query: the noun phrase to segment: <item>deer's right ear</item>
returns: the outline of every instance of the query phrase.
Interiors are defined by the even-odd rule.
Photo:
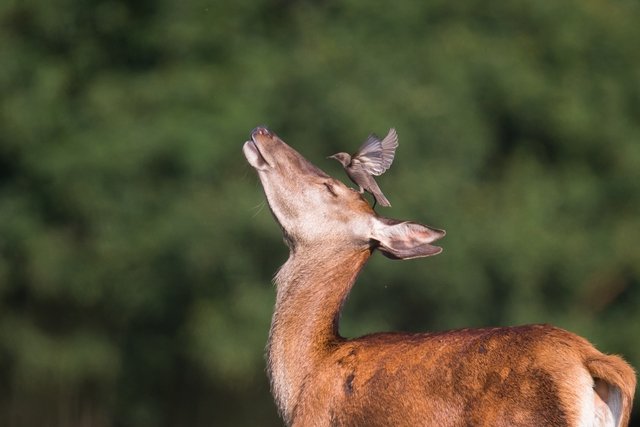
[[[439,254],[442,250],[442,248],[429,244],[444,236],[446,234],[444,230],[434,229],[418,223],[407,221],[400,221],[382,217],[375,218],[374,228],[372,234],[372,239],[379,243],[377,247],[386,257],[393,259],[407,259],[423,257]]]

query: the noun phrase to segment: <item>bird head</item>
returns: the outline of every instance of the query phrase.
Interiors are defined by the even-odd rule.
[[[341,163],[343,167],[347,167],[351,162],[351,158],[350,154],[344,152],[340,152],[326,158],[334,159]]]

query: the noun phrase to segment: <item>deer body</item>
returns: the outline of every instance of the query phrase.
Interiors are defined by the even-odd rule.
[[[620,357],[602,354],[583,338],[564,330],[547,325],[462,330],[423,334],[380,333],[347,340],[339,335],[339,318],[342,306],[359,272],[376,249],[392,259],[405,259],[435,255],[442,250],[429,244],[445,235],[443,231],[410,222],[379,217],[360,195],[327,175],[266,129],[257,127],[243,149],[248,161],[257,170],[271,209],[281,227],[291,255],[275,277],[277,294],[268,347],[268,370],[276,403],[287,425],[298,426],[610,426],[624,426],[628,423],[635,386],[635,373]]]

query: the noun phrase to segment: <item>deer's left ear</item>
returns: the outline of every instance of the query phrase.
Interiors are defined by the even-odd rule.
[[[387,257],[393,259],[407,259],[423,257],[439,254],[442,250],[442,248],[429,244],[444,236],[446,234],[444,230],[435,229],[414,222],[406,221],[400,221],[383,217],[379,217],[374,220],[374,225],[371,238],[378,243],[377,248]]]

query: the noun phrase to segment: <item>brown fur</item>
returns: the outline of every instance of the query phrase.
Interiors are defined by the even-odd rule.
[[[246,159],[258,170],[271,209],[282,228],[292,254],[276,275],[277,297],[268,346],[268,370],[276,402],[287,426],[477,426],[578,426],[582,419],[607,418],[616,405],[616,396],[620,396],[620,427],[628,424],[636,381],[634,370],[618,356],[605,355],[580,336],[549,325],[457,330],[438,333],[378,333],[350,340],[342,338],[338,333],[341,308],[359,273],[375,249],[394,259],[434,255],[440,251],[429,243],[443,236],[444,232],[417,224],[378,217],[358,194],[325,174],[270,132],[259,127],[245,146]]]

